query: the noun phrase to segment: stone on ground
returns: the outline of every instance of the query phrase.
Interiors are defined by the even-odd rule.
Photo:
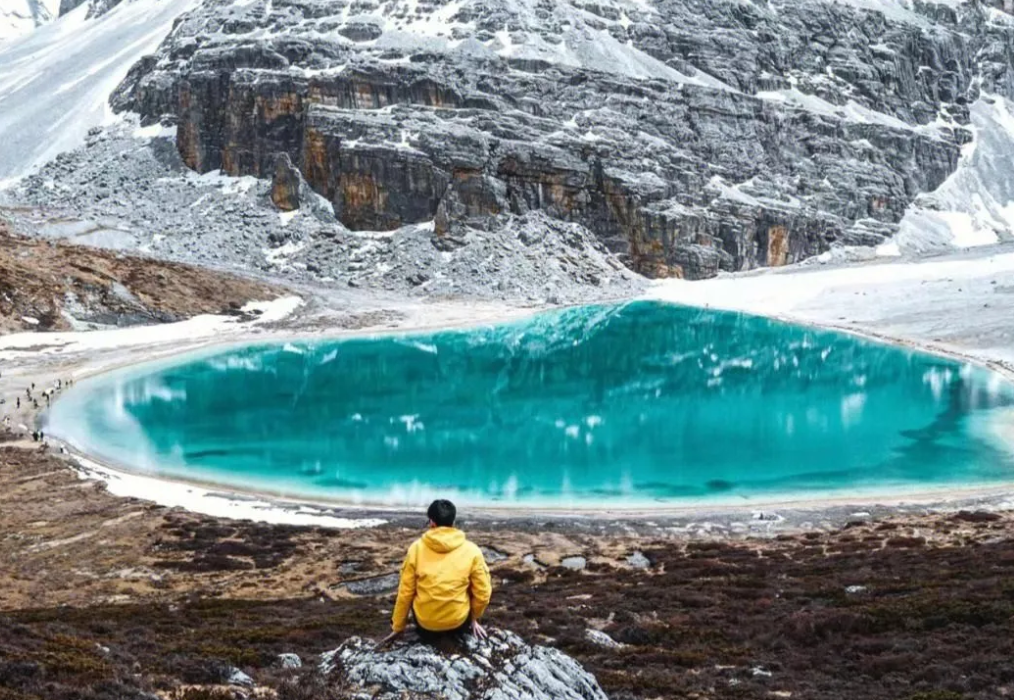
[[[487,641],[468,635],[450,651],[419,643],[397,643],[391,648],[378,650],[375,642],[354,637],[335,650],[322,655],[322,670],[340,679],[349,697],[372,698],[376,700],[581,700],[608,700],[596,680],[573,659],[556,649],[529,645],[512,632],[491,629]]]

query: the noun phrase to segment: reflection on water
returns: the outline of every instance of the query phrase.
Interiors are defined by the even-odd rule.
[[[110,376],[80,386],[54,407],[51,427],[85,449],[129,465],[246,486],[346,498],[420,503],[436,493],[459,492],[457,497],[488,500],[647,501],[707,496],[740,497],[805,490],[1008,479],[1014,462],[1008,448],[987,425],[1014,400],[1013,387],[984,370],[839,334],[790,326],[755,317],[641,302],[547,313],[518,324],[418,336],[252,346],[166,368]]]

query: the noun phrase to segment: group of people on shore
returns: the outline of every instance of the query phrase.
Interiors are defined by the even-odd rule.
[[[0,406],[4,412],[0,422],[0,426],[9,431],[14,430],[29,435],[28,427],[23,424],[13,426],[12,421],[17,412],[27,409],[38,411],[43,407],[40,401],[44,402],[46,408],[50,407],[53,399],[59,392],[73,385],[73,380],[58,378],[52,386],[41,391],[37,390],[36,383],[32,382],[24,388],[24,401],[20,392],[14,399],[13,411],[7,408],[8,402],[6,398],[0,396]],[[30,434],[33,441],[45,443],[45,433],[40,429],[33,429]]]

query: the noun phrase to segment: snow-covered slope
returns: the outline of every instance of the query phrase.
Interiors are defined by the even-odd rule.
[[[984,95],[970,108],[974,141],[966,146],[957,170],[936,191],[917,198],[900,223],[899,234],[878,249],[880,255],[921,254],[957,247],[962,248],[986,245],[1014,239],[1014,102],[1003,97]]]
[[[110,119],[108,97],[133,63],[143,55],[153,51],[170,30],[173,20],[192,5],[193,0],[136,0],[122,3],[100,17],[87,19],[88,5],[81,5],[68,14],[24,37],[0,44],[0,184],[23,175],[36,166],[81,143],[88,130]]]
[[[60,0],[0,0],[0,44],[29,33],[37,28],[54,20],[59,14]]]

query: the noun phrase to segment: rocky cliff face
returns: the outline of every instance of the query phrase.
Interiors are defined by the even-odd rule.
[[[892,234],[915,196],[939,187],[957,166],[962,146],[972,140],[968,106],[984,92],[1014,96],[1014,21],[1004,0],[928,3],[912,0],[316,0],[206,0],[179,22],[156,54],[137,63],[113,97],[113,106],[177,124],[177,149],[193,170],[285,178],[275,188],[284,209],[301,179],[332,203],[336,218],[351,230],[389,230],[433,220],[435,244],[465,239],[468,232],[499,231],[515,217],[533,211],[586,228],[634,269],[649,276],[708,277],[718,272],[794,263],[837,244],[876,245]]]

